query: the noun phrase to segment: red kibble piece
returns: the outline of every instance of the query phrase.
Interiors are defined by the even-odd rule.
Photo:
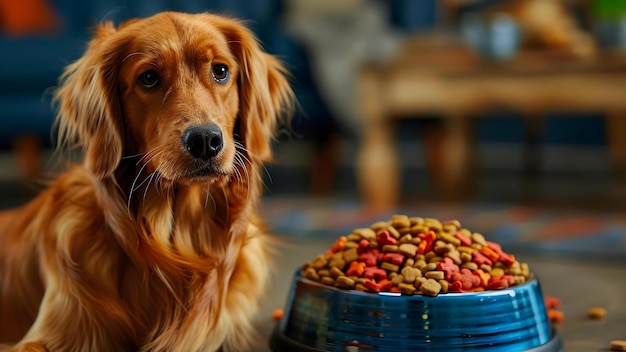
[[[462,282],[462,290],[467,290],[471,289],[474,285],[478,286],[480,284],[480,280],[474,275],[472,273],[469,269],[463,268],[458,272],[452,273],[451,278],[453,282]]]
[[[444,257],[442,261],[437,264],[437,270],[442,271],[444,271],[445,275],[445,279],[450,282],[451,280],[452,282],[452,274],[460,271],[459,267],[452,259],[448,257]]]
[[[368,267],[375,266],[377,265],[379,252],[377,249],[372,249],[368,251],[360,254],[359,257],[359,261],[364,262]]]
[[[487,247],[491,249],[497,253],[498,253],[502,252],[501,245],[497,243],[489,241],[486,241],[487,245]]]
[[[366,267],[364,271],[363,276],[367,279],[375,279],[373,280],[379,281],[387,278],[387,274],[385,270],[377,267]]]
[[[502,252],[501,251],[499,260],[507,266],[510,266],[514,264],[515,260],[515,256],[507,253]]]
[[[362,239],[359,243],[357,247],[357,253],[360,254],[366,252],[369,247],[370,243],[368,240],[364,239]]]
[[[370,290],[375,292],[379,292],[381,291],[381,287],[374,281],[370,280],[368,280],[364,282],[364,286],[366,287]]]
[[[462,288],[463,286],[462,282],[458,281],[455,281],[448,285],[448,292],[458,293],[462,292]]]
[[[388,262],[396,265],[400,265],[404,263],[405,257],[403,254],[397,253],[385,253],[383,256],[382,261]]]
[[[509,286],[511,286],[515,285],[515,278],[511,275],[506,274],[506,275],[501,276],[501,279],[506,280],[508,282]]]
[[[393,287],[393,283],[389,280],[388,279],[384,279],[380,281],[379,280],[378,284],[382,291],[388,291]]]
[[[470,238],[459,232],[458,231],[455,235],[455,237],[459,239],[461,243],[461,245],[469,247],[470,245],[471,247],[472,242],[471,238]]]
[[[512,255],[504,252],[502,249],[500,244],[489,241],[487,241],[487,247],[493,251],[497,254],[499,258],[498,259],[507,266],[511,266],[515,261],[515,257]]]
[[[491,266],[494,263],[488,258],[478,251],[473,251],[472,254],[472,262],[476,263],[479,267],[480,266],[484,264]]]
[[[505,289],[509,287],[508,279],[500,277],[498,278],[492,277],[487,287],[488,289],[492,290],[496,290]]]
[[[396,286],[392,286],[389,290],[390,293],[401,293],[401,290]]]
[[[386,230],[384,230],[379,233],[376,239],[378,244],[380,248],[384,247],[386,245],[397,245],[397,240]]]
[[[559,298],[552,296],[544,296],[544,301],[547,309],[554,309],[560,307],[561,303],[561,301]]]
[[[364,272],[366,265],[365,263],[357,261],[352,261],[354,262],[351,262],[349,267],[345,274],[348,276],[356,276],[360,277]]]

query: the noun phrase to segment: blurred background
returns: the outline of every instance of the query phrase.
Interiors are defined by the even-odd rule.
[[[419,0],[256,0],[215,0],[193,1],[171,0],[101,0],[86,2],[67,0],[0,0],[0,181],[5,207],[17,205],[36,194],[38,180],[56,170],[51,93],[64,66],[81,56],[95,23],[105,20],[122,21],[166,10],[193,12],[210,11],[245,19],[268,51],[280,57],[293,74],[292,82],[300,105],[289,132],[281,134],[275,146],[276,162],[268,166],[266,180],[267,216],[278,232],[288,233],[347,228],[386,213],[415,208],[438,215],[437,206],[455,210],[450,214],[474,218],[475,211],[485,212],[484,207],[510,213],[518,207],[532,207],[533,211],[592,212],[604,220],[609,215],[608,229],[623,228],[624,173],[626,153],[626,2],[618,0]],[[520,219],[495,216],[499,224]],[[491,222],[486,231],[501,228]],[[337,217],[338,208],[349,212]]]
[[[588,280],[589,301],[609,302],[626,294],[616,281],[602,275],[607,258],[617,278],[625,275],[626,255],[626,0],[307,0],[0,0],[0,208],[18,206],[39,192],[39,181],[58,169],[51,130],[54,112],[49,99],[64,66],[81,56],[95,23],[105,20],[119,22],[165,10],[218,12],[247,20],[266,50],[281,58],[293,75],[292,83],[300,105],[290,132],[281,134],[275,144],[276,163],[267,166],[263,214],[274,232],[301,246],[299,251],[283,251],[278,282],[266,310],[276,308],[283,303],[292,271],[304,260],[324,251],[338,236],[396,213],[457,220],[515,252],[533,259],[548,291],[572,297],[564,306],[565,314],[576,315],[584,306],[560,273],[571,265],[563,258],[581,265],[595,258],[600,266],[579,281]],[[616,331],[570,319],[563,330],[568,350],[590,351],[588,344],[573,348],[583,335],[597,341]],[[624,326],[626,306],[619,302],[612,305],[614,327]]]

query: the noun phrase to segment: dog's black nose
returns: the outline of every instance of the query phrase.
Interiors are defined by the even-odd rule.
[[[210,125],[198,126],[193,126],[186,129],[183,134],[182,139],[183,144],[186,149],[194,158],[204,160],[206,161],[215,156],[223,149],[223,143],[222,132],[218,126],[214,124],[208,124]]]

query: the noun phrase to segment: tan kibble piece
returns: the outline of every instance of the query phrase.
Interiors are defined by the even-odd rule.
[[[422,272],[418,269],[410,267],[404,267],[401,272],[402,277],[403,275],[404,282],[408,283],[412,283],[418,278],[422,276]]]
[[[606,315],[606,309],[599,307],[592,307],[594,308],[590,308],[587,312],[587,316],[592,319],[603,319]]]
[[[433,250],[436,254],[441,255],[448,253],[449,251],[453,249],[452,245],[441,240],[438,240],[434,242]]]
[[[441,256],[435,256],[430,259],[429,263],[438,263],[442,261],[443,259],[443,257]]]
[[[419,242],[420,244],[422,240],[418,237],[413,237],[410,241],[412,244],[419,245]]]
[[[386,253],[397,253],[399,247],[396,245],[385,245],[384,247],[383,245],[382,251]]]
[[[413,267],[421,270],[421,269],[427,265],[426,261],[422,259],[418,259],[420,260],[416,260],[415,265],[414,263]]]
[[[412,284],[402,283],[401,282],[398,286],[398,287],[402,294],[412,295],[415,293],[416,289]]]
[[[411,267],[415,264],[415,260],[412,258],[407,258],[404,264],[405,268],[406,266]]]
[[[491,270],[490,273],[492,277],[500,277],[504,275],[504,270],[501,268],[495,268]]]
[[[330,270],[328,269],[321,269],[319,270],[318,271],[318,275],[321,277],[327,276],[331,276],[330,274]]]
[[[472,262],[472,255],[468,253],[464,252],[459,252],[460,254],[460,258],[462,263]]]
[[[355,290],[365,292],[369,290],[365,285],[361,283],[357,283],[354,288]]]
[[[314,268],[310,267],[311,268],[306,269],[303,274],[306,278],[316,281],[318,281],[320,280],[319,276],[317,272]]]
[[[328,266],[332,268],[336,268],[342,270],[343,270],[346,264],[345,260],[342,258],[333,258],[328,262]]]
[[[335,279],[331,277],[327,276],[323,277],[322,277],[320,282],[323,284],[332,286],[333,285],[335,284]]]
[[[451,225],[455,227],[458,231],[461,227],[461,224],[459,220],[453,219],[455,220],[450,220],[443,222],[443,224],[441,225],[448,226],[446,225]]]
[[[349,241],[347,242],[346,242],[344,246],[344,250],[347,249],[356,248],[358,247],[358,243],[350,241]]]
[[[416,245],[409,243],[402,243],[398,248],[398,252],[408,257],[413,257],[416,255],[418,248]]]
[[[460,246],[461,242],[460,241],[456,236],[446,233],[441,233],[439,236],[442,240],[453,245],[454,247]]]
[[[438,281],[441,286],[441,292],[439,293],[448,293],[449,283],[449,282],[444,279],[445,280],[440,280]]]
[[[445,279],[445,275],[444,271],[440,271],[436,270],[434,271],[430,271],[425,273],[424,276],[429,279],[440,280],[441,280]]]
[[[389,222],[385,221],[380,221],[371,225],[370,227],[373,231],[378,232],[385,229],[390,226]]]
[[[430,262],[430,259],[434,258],[433,257],[437,256],[437,253],[433,251],[430,251],[425,254],[425,260],[428,262]]]
[[[410,228],[411,226],[411,222],[407,215],[393,215],[391,218],[391,225],[396,228],[398,229],[403,228]]]
[[[401,283],[404,283],[405,281],[405,279],[403,275],[401,274],[399,275],[397,275],[392,278],[391,281],[393,285],[397,286]]]
[[[610,342],[610,350],[613,351],[626,351],[626,340],[614,340]]]
[[[424,295],[431,296],[437,296],[441,290],[441,286],[438,282],[433,279],[428,279],[420,285],[420,290]]]
[[[356,284],[355,280],[345,276],[340,276],[338,277],[337,278],[335,284],[340,287],[350,289],[354,288]]]
[[[472,262],[466,262],[461,265],[461,268],[464,268],[468,269],[472,271],[478,270],[478,265],[476,263]]]
[[[324,268],[327,264],[328,262],[326,258],[322,255],[318,255],[313,261],[311,264],[313,268],[318,269]]]
[[[390,235],[396,239],[399,239],[401,236],[400,232],[395,228],[391,226],[390,226],[385,230],[388,231]]]
[[[358,259],[359,257],[359,255],[356,248],[350,248],[352,249],[345,250],[343,253],[343,259],[344,259],[346,263],[350,263]]]
[[[379,266],[383,269],[390,272],[398,272],[399,268],[399,266],[388,262],[384,262]]]
[[[364,239],[371,240],[376,238],[376,231],[370,228],[363,228],[361,229],[357,229],[352,232],[356,234],[357,234],[363,238]]]
[[[340,276],[345,276],[345,274],[341,270],[336,267],[331,267],[330,272],[330,276],[333,276],[331,277],[336,278]]]
[[[472,233],[471,236],[472,241],[477,243],[483,246],[487,246],[487,243],[483,235],[475,232],[476,233]]]
[[[454,261],[456,265],[461,265],[463,262],[460,252],[456,251],[457,250],[452,250],[445,255],[450,258]]]
[[[405,243],[409,243],[413,237],[409,234],[406,234],[399,239],[399,243],[403,244]]]
[[[443,223],[442,231],[449,234],[455,234],[457,231],[458,233],[458,227],[457,229],[454,225],[444,224]]]
[[[423,267],[419,269],[424,273],[431,271],[436,270],[437,266],[437,263],[428,263]]]
[[[363,238],[360,234],[354,233],[351,234],[347,236],[346,237],[348,241],[357,242],[357,243]]]
[[[409,219],[412,227],[413,226],[418,225],[422,225],[424,223],[424,219],[421,217],[409,217]]]

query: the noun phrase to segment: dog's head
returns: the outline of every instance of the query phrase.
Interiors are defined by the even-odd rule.
[[[113,175],[123,158],[134,158],[144,172],[157,172],[161,179],[177,183],[210,182],[229,180],[237,165],[257,164],[271,159],[270,144],[278,119],[290,106],[293,95],[285,78],[285,70],[275,58],[263,52],[252,33],[237,21],[206,13],[196,15],[167,12],[145,19],[129,21],[116,29],[110,22],[99,26],[83,57],[67,68],[55,97],[58,107],[59,141],[61,145],[75,145],[85,149],[85,164],[96,176],[103,178]]]

